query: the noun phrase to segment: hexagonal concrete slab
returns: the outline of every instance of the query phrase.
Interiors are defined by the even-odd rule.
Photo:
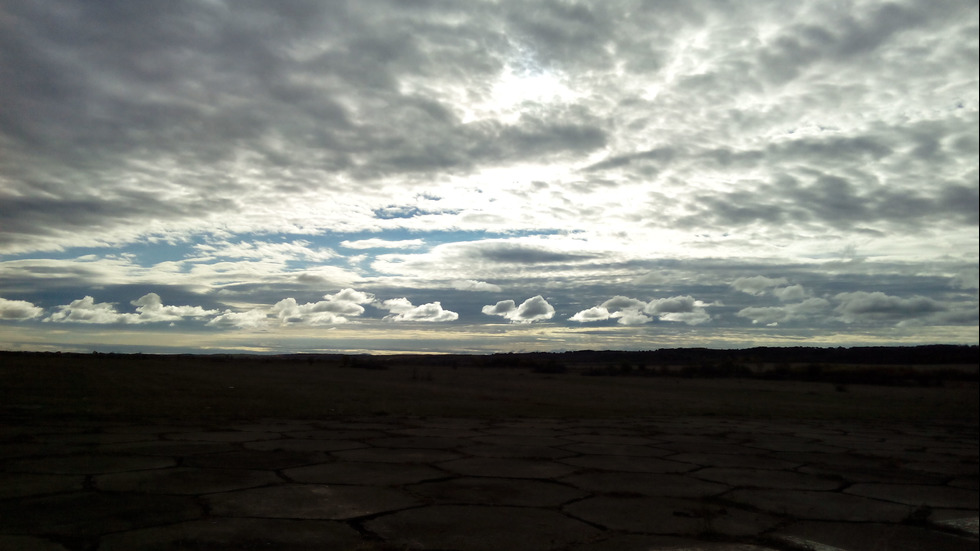
[[[501,505],[535,507],[545,507],[558,506],[571,500],[585,497],[588,493],[558,483],[535,480],[519,480],[500,478],[472,477],[464,477],[444,481],[424,483],[407,488],[410,492],[424,497],[438,504],[464,504]]]
[[[345,524],[335,521],[307,520],[215,518],[206,520],[187,522],[108,535],[104,537],[97,551],[129,551],[137,549],[143,551],[209,551],[253,549],[273,549],[277,551],[303,551],[311,549],[356,549],[363,541],[359,533]]]
[[[582,522],[569,518],[554,511],[528,508],[479,506],[431,506],[385,515],[365,523],[366,528],[391,543],[410,549],[452,549],[458,551],[497,551],[505,549],[529,549],[544,550],[564,548],[572,544],[585,541],[599,534],[598,530]]]
[[[387,488],[364,486],[334,486],[307,484],[290,484],[270,487],[214,494],[206,498],[212,513],[219,516],[334,520],[360,517],[388,511],[394,511],[418,505],[419,501],[404,492]]]

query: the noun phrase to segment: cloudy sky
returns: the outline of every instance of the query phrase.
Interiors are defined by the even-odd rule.
[[[978,6],[974,0],[870,1],[440,1],[109,1],[5,0],[0,6],[0,349],[171,352],[417,351],[469,352],[779,345],[978,343]]]

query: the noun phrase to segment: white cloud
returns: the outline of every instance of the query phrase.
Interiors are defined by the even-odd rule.
[[[131,303],[136,307],[137,316],[133,323],[147,323],[180,320],[186,318],[200,318],[216,314],[217,310],[206,310],[199,306],[171,306],[163,305],[160,297],[155,293],[149,293]]]
[[[250,329],[265,327],[267,323],[268,310],[263,308],[258,308],[240,312],[228,310],[209,321],[206,325],[222,328],[227,328]]]
[[[612,319],[617,319],[620,325],[639,325],[650,323],[655,317],[662,321],[686,323],[688,325],[698,325],[710,320],[711,316],[704,310],[709,305],[690,296],[678,296],[660,299],[654,299],[648,302],[623,296],[615,296],[598,306],[583,310],[570,317],[569,320],[582,323]]]
[[[10,300],[0,297],[0,320],[26,320],[38,318],[43,315],[44,310],[27,301],[15,300]]]
[[[392,313],[384,317],[384,321],[392,321],[397,322],[408,321],[431,322],[446,322],[458,319],[458,313],[443,309],[439,301],[416,306],[413,306],[411,302],[406,298],[397,298],[383,301],[377,304],[380,308],[388,310]]]
[[[55,312],[43,321],[56,322],[103,324],[121,323],[138,324],[179,321],[188,318],[202,318],[216,314],[218,310],[207,310],[199,306],[172,306],[163,304],[159,295],[151,292],[130,303],[136,307],[136,313],[124,313],[118,312],[114,303],[96,303],[93,297],[88,296],[57,307]]]
[[[570,321],[583,322],[603,321],[610,318],[610,312],[605,308],[601,306],[597,306],[584,310],[580,311],[570,317]]]
[[[121,322],[126,319],[123,315],[117,312],[113,303],[96,303],[92,296],[85,296],[66,305],[57,306],[56,312],[47,317],[44,321],[101,324],[108,324]]]
[[[464,291],[485,292],[501,292],[502,288],[498,285],[493,284],[486,282],[474,280],[456,280],[451,283],[451,287],[456,290]]]
[[[354,318],[363,314],[365,310],[362,304],[369,304],[375,301],[374,295],[348,288],[333,294],[324,295],[325,300],[312,303],[300,304],[293,298],[282,299],[269,309],[270,313],[279,319],[280,323],[286,325],[296,324],[305,325],[328,325],[348,323]]]
[[[388,240],[377,238],[357,240],[352,241],[348,240],[343,241],[339,244],[343,247],[351,249],[411,249],[421,247],[425,245],[425,241],[421,239],[403,240]]]
[[[515,323],[530,323],[550,319],[554,316],[555,308],[540,295],[525,300],[519,307],[513,300],[508,300],[500,301],[493,305],[485,305],[482,309],[482,313],[489,315],[493,315],[500,316]]]

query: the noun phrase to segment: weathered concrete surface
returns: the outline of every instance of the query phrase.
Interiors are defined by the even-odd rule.
[[[699,418],[658,418],[619,420],[376,418],[323,421],[276,419],[217,426],[192,427],[132,425],[0,426],[0,550],[103,551],[126,549],[333,549],[346,550],[429,549],[450,550],[515,549],[582,551],[671,549],[725,551],[977,549],[978,452],[976,427],[859,425],[855,423],[770,421]]]

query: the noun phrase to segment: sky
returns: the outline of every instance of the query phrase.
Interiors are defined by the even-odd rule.
[[[0,349],[123,352],[373,352],[469,353],[694,347],[910,345],[978,342],[978,6],[974,0],[870,1],[543,0],[145,1],[4,0],[0,5]]]

